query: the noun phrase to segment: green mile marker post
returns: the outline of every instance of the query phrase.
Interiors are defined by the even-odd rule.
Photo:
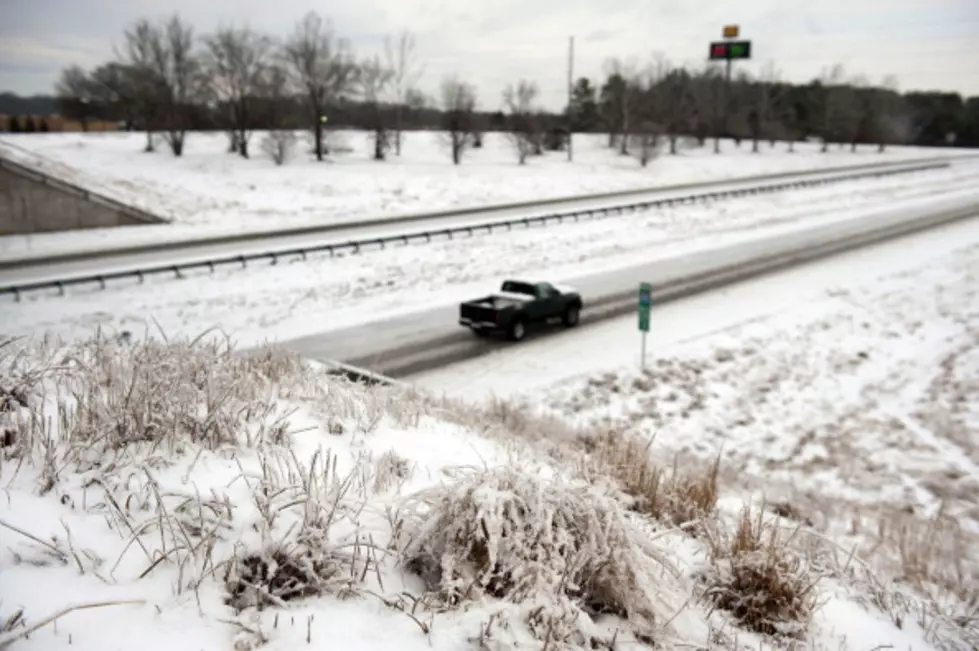
[[[641,357],[640,364],[641,370],[645,371],[646,349],[646,341],[650,326],[650,314],[652,303],[652,285],[648,283],[641,283],[639,289],[639,295],[638,310],[639,320],[638,325],[641,332]]]

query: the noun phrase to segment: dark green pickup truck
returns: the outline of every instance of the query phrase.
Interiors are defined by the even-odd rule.
[[[553,319],[560,319],[567,328],[577,325],[583,305],[580,294],[573,288],[542,282],[528,282],[506,279],[497,293],[460,304],[459,324],[469,328],[478,335],[504,334],[513,341],[523,340],[529,326],[545,323]]]

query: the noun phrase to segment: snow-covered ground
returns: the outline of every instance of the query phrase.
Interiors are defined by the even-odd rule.
[[[979,641],[979,621],[959,598],[974,576],[967,545],[954,556],[936,543],[976,543],[917,514],[873,509],[881,529],[854,520],[854,531],[835,540],[803,523],[791,504],[762,505],[740,468],[687,465],[674,472],[666,455],[649,455],[632,419],[620,430],[582,428],[503,404],[482,407],[446,402],[401,389],[367,389],[332,380],[277,352],[240,357],[212,342],[160,341],[131,344],[101,340],[75,343],[23,342],[0,346],[0,384],[5,390],[0,447],[0,586],[0,647],[28,651],[131,649],[286,650],[309,647],[387,651],[483,649],[798,649],[867,651],[876,648],[971,651]],[[954,557],[965,572],[956,587],[943,572]],[[854,357],[871,346],[862,342],[845,348]],[[759,440],[768,434],[761,420],[753,425]],[[619,385],[596,383],[593,392]]]
[[[656,437],[656,446],[708,457],[721,453],[726,465],[771,483],[791,484],[797,491],[870,508],[888,504],[934,514],[941,510],[979,532],[979,245],[975,244],[944,259],[864,287],[841,283],[824,298],[770,318],[729,328],[705,338],[653,353],[645,373],[635,368],[594,373],[589,377],[571,380],[545,392],[544,404],[575,420]],[[969,554],[979,561],[979,547]]]
[[[575,224],[383,250],[342,257],[311,257],[308,262],[223,270],[178,281],[165,278],[147,280],[147,285],[113,283],[105,290],[72,289],[66,297],[29,296],[19,303],[4,302],[5,318],[0,330],[9,333],[54,332],[73,335],[96,326],[139,332],[156,321],[170,335],[194,333],[218,325],[245,346],[265,340],[281,340],[344,327],[433,306],[450,304],[498,285],[501,275],[543,275],[555,281],[638,264],[663,256],[757,237],[762,232],[839,219],[851,219],[873,211],[910,208],[958,198],[979,197],[974,181],[978,164],[964,164],[943,170],[851,182],[770,195],[669,208]]]
[[[979,619],[979,322],[979,222],[972,220],[754,281],[720,292],[654,308],[646,372],[638,368],[639,335],[634,316],[584,329],[581,333],[536,341],[412,379],[418,388],[477,402],[490,396],[511,400],[512,409],[561,418],[570,424],[651,438],[650,451],[661,458],[679,455],[681,466],[720,458],[728,484],[765,492],[775,509],[824,533],[845,548],[878,554],[884,570],[904,583],[963,606],[973,627]]]
[[[4,135],[0,142],[0,154],[177,222],[177,226],[158,230],[174,235],[188,232],[179,225],[194,225],[198,231],[281,227],[350,218],[364,219],[389,214],[527,200],[846,165],[970,153],[959,150],[919,148],[893,148],[879,154],[872,146],[851,153],[848,148],[819,153],[819,144],[802,143],[789,155],[784,143],[763,146],[758,154],[752,154],[750,143],[725,142],[723,155],[713,155],[711,146],[693,148],[686,144],[678,156],[663,155],[643,170],[635,160],[609,149],[604,134],[575,136],[575,161],[568,163],[564,152],[547,153],[519,167],[510,142],[504,134],[487,133],[482,149],[468,151],[462,165],[453,167],[441,132],[406,133],[402,156],[378,163],[370,159],[371,146],[366,132],[336,131],[329,137],[336,150],[327,163],[315,163],[304,142],[288,164],[278,167],[260,153],[261,132],[254,135],[253,159],[247,160],[227,153],[227,139],[222,133],[189,134],[184,155],[176,159],[162,148],[154,154],[143,153],[145,135],[138,133]],[[112,237],[122,237],[129,228],[116,231]],[[81,237],[100,238],[98,231]]]

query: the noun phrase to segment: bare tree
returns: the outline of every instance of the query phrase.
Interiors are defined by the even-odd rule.
[[[888,76],[883,79],[881,86],[870,90],[868,100],[868,108],[870,120],[869,130],[871,139],[877,142],[879,152],[884,152],[888,144],[904,144],[916,135],[913,129],[911,115],[903,98],[899,93],[897,79],[892,76]]]
[[[875,109],[873,101],[873,91],[866,77],[856,76],[850,80],[846,86],[850,96],[852,114],[841,126],[845,141],[850,143],[851,151],[856,153],[859,141],[873,139],[872,135]]]
[[[470,84],[462,81],[456,76],[445,78],[441,85],[441,89],[446,135],[450,148],[453,164],[457,165],[461,162],[464,151],[473,144],[474,118],[476,99],[476,89]]]
[[[527,157],[541,144],[535,141],[536,132],[535,117],[536,111],[534,105],[539,93],[539,87],[533,82],[521,79],[515,87],[511,84],[504,90],[503,101],[509,113],[509,131],[508,136],[516,151],[519,164],[524,165]]]
[[[830,142],[837,142],[841,145],[849,140],[859,121],[859,106],[853,88],[847,83],[843,66],[836,64],[821,76],[822,95],[820,105],[821,127],[823,144],[821,151],[827,153]]]
[[[245,158],[249,156],[248,148],[253,122],[253,104],[261,76],[268,64],[272,46],[271,39],[248,28],[222,27],[205,39],[207,51],[205,62],[208,73],[210,89],[216,101],[227,110],[229,130],[231,134],[231,150]]]
[[[63,70],[56,85],[57,104],[61,113],[66,117],[78,120],[81,124],[83,131],[88,131],[88,122],[94,116],[93,95],[93,83],[87,72],[79,66],[73,65]]]
[[[612,58],[607,60],[603,66],[608,79],[605,90],[602,105],[603,118],[610,127],[610,147],[618,135],[620,154],[624,155],[628,154],[628,143],[632,120],[638,107],[636,89],[637,67],[634,61],[625,62],[617,58]]]
[[[330,24],[322,19],[317,13],[311,11],[304,16],[297,25],[293,34],[287,41],[283,52],[297,83],[303,90],[313,128],[315,153],[318,161],[322,161],[324,154],[323,129],[326,107],[349,93],[356,85],[358,68],[346,41],[337,38]]]
[[[681,134],[690,130],[693,126],[693,118],[696,108],[689,73],[685,70],[675,68],[663,55],[656,55],[651,65],[655,86],[650,89],[651,96],[648,100],[655,104],[654,111],[656,120],[664,131],[670,145],[670,153],[674,155],[678,153],[678,141]]]
[[[262,151],[277,165],[283,165],[293,153],[297,140],[295,131],[287,126],[289,99],[289,74],[282,66],[273,64],[265,67],[258,79],[256,87],[256,94],[259,104],[260,120],[269,127],[268,133],[261,142]]]
[[[780,83],[780,73],[775,67],[774,62],[768,62],[761,70],[758,77],[749,85],[749,104],[748,119],[752,142],[752,153],[759,153],[759,141],[766,135],[771,138],[780,133],[781,127],[779,118],[781,114],[780,106],[784,99],[785,89]]]
[[[630,115],[632,122],[628,135],[631,151],[642,167],[646,167],[651,160],[657,156],[665,128],[658,118],[664,113],[663,106],[671,100],[663,91],[661,84],[667,68],[660,60],[650,65],[641,73],[634,76],[630,89]]]
[[[395,72],[382,61],[380,57],[374,56],[363,61],[360,66],[359,77],[359,84],[362,94],[374,143],[374,160],[385,160],[390,145],[391,135],[388,129],[387,118],[382,102],[383,97],[394,80]]]
[[[91,72],[90,77],[92,86],[91,91],[97,104],[106,108],[109,114],[124,121],[127,129],[132,128],[135,124],[138,114],[138,95],[135,81],[135,77],[131,68],[117,62],[109,62],[98,67]]]
[[[140,19],[125,31],[123,51],[117,54],[129,75],[134,99],[135,112],[146,134],[146,144],[144,150],[152,153],[155,149],[154,133],[161,127],[163,107],[163,80],[159,78],[154,65],[154,54],[162,45],[163,38],[158,25],[151,24],[147,19]]]
[[[779,114],[779,124],[784,137],[788,144],[787,151],[794,154],[794,144],[804,136],[804,128],[803,121],[798,108],[793,104],[787,103],[781,107]]]
[[[704,146],[711,132],[717,128],[716,122],[717,106],[722,97],[724,79],[720,70],[716,65],[708,65],[702,72],[693,76],[691,80],[690,89],[692,110],[690,117],[692,129],[699,146]]]
[[[192,104],[200,98],[203,81],[200,59],[194,49],[193,28],[175,14],[165,22],[153,24],[141,19],[126,35],[127,49],[132,67],[139,80],[140,94],[160,122],[164,137],[174,155],[180,157],[183,152]]]
[[[405,31],[400,34],[395,45],[388,37],[385,41],[385,49],[388,68],[393,71],[391,83],[395,107],[394,122],[394,141],[395,153],[398,157],[401,154],[404,112],[408,107],[410,95],[420,79],[424,71],[424,65],[418,63],[414,37],[410,32]]]

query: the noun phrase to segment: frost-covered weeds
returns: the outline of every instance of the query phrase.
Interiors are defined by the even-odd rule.
[[[175,594],[198,594],[209,586],[221,586],[229,615],[288,607],[295,600],[319,596],[373,598],[413,619],[422,635],[430,633],[439,611],[485,608],[486,615],[470,640],[476,648],[529,645],[551,649],[613,648],[629,643],[663,646],[714,644],[718,612],[726,613],[721,623],[773,641],[805,639],[823,577],[860,587],[864,602],[886,613],[897,627],[916,620],[942,648],[963,649],[979,640],[976,608],[954,611],[917,598],[921,591],[894,588],[861,559],[805,528],[785,528],[750,510],[731,523],[718,507],[720,464],[657,466],[646,442],[617,432],[581,430],[561,420],[499,402],[479,407],[439,400],[399,389],[368,389],[319,374],[293,356],[270,348],[253,355],[237,355],[229,342],[208,336],[195,340],[126,342],[101,336],[83,343],[0,342],[0,426],[3,432],[0,479],[5,487],[60,501],[63,531],[31,531],[30,520],[0,523],[15,563],[69,566],[111,585],[130,585],[165,576]],[[353,444],[389,425],[404,432],[433,417],[537,455],[537,470],[518,463],[446,472],[421,486],[405,449],[374,454]],[[935,574],[936,556],[964,552],[936,543],[926,532],[892,524],[880,536],[899,550],[906,582],[918,588],[953,585],[955,577]],[[1,612],[0,649],[45,621],[40,613]],[[425,587],[417,595],[400,588],[393,571],[419,575]],[[239,623],[251,647],[267,642],[269,633]],[[705,558],[702,568],[676,550],[687,547]],[[90,534],[92,524],[112,532],[108,542]],[[957,604],[968,603],[969,595],[960,590]]]
[[[589,618],[609,613],[633,623],[633,632],[652,640],[656,626],[671,619],[680,604],[664,601],[668,596],[682,593],[677,578],[680,574],[662,550],[653,545],[626,517],[617,500],[600,494],[588,485],[550,480],[509,468],[471,473],[449,487],[437,486],[412,496],[401,515],[396,538],[402,559],[446,605],[453,607],[479,600],[487,596],[519,604],[526,602],[564,614],[544,628],[541,640],[587,646],[597,639]]]
[[[716,606],[730,612],[745,628],[768,635],[803,636],[816,606],[816,579],[807,559],[789,544],[792,534],[787,534],[775,523],[765,521],[763,508],[754,513],[746,506],[738,520],[736,528],[732,533],[715,526],[709,541],[710,566],[703,579],[708,597]]]

